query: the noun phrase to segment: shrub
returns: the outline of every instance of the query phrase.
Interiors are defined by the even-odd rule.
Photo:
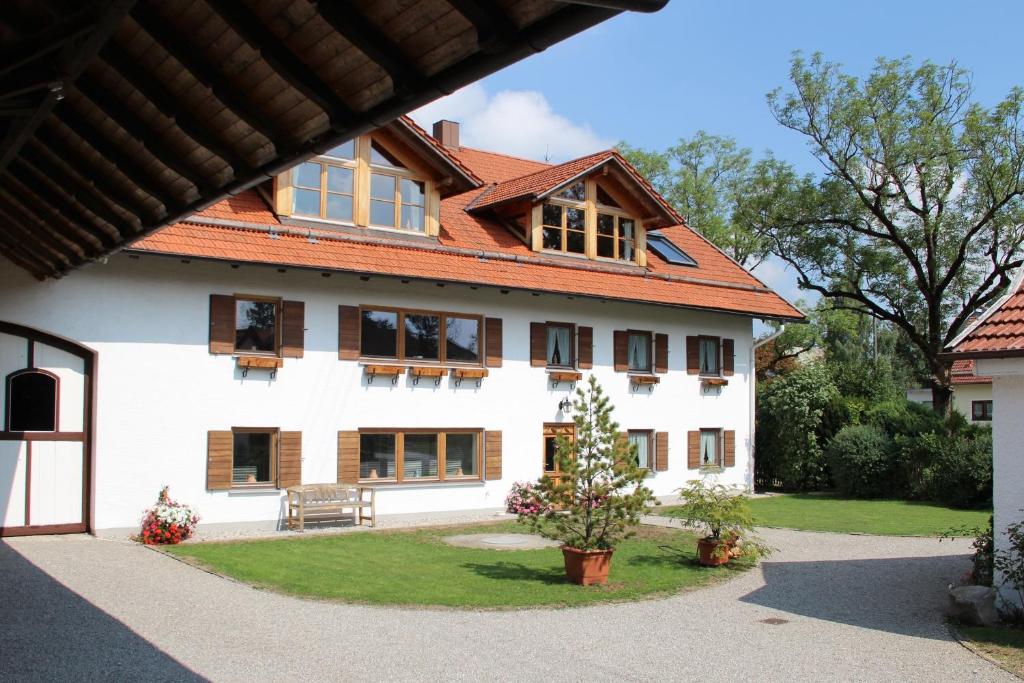
[[[826,370],[819,364],[811,364],[800,368],[761,387],[758,397],[758,422],[756,436],[756,477],[759,482],[779,481],[786,490],[814,490],[828,482],[822,448],[822,418],[827,406],[837,398],[838,394]]]
[[[706,539],[717,542],[728,541],[742,545],[744,554],[754,558],[767,557],[773,551],[753,534],[753,515],[749,505],[749,498],[739,490],[719,484],[709,484],[701,480],[691,480],[687,486],[678,490],[681,502],[677,511],[681,524],[707,532]],[[723,552],[723,545],[716,548],[716,554]]]
[[[826,450],[826,457],[835,486],[842,494],[860,497],[889,497],[899,493],[893,488],[902,488],[897,483],[894,487],[894,476],[897,471],[897,450],[890,436],[875,425],[856,425],[843,428],[832,440]]]
[[[938,431],[898,439],[910,496],[914,498],[933,501],[954,507],[967,508],[979,508],[992,505],[992,432],[986,427],[966,426],[958,431]]]
[[[894,399],[881,402],[871,407],[865,412],[862,422],[877,426],[892,438],[899,436],[916,436],[923,433],[940,431],[943,427],[943,419],[929,405],[908,401],[904,399]]]
[[[1005,615],[1007,621],[1024,625],[1024,520],[1007,526],[1003,533],[1006,537],[1008,549],[999,551],[995,554],[994,567],[1001,574],[1005,581],[1018,595],[1020,607],[1015,606],[1008,600],[1006,605],[1007,611]]]
[[[160,491],[156,505],[146,511],[142,524],[140,539],[144,544],[176,544],[191,537],[199,521],[199,516],[190,506],[173,501],[169,498],[168,487],[164,486]]]
[[[535,486],[532,482],[514,482],[510,491],[505,500],[506,510],[507,512],[518,515],[529,515],[543,513],[544,511]]]

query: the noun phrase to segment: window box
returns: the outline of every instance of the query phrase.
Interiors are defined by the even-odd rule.
[[[646,386],[650,389],[653,389],[653,385],[660,383],[660,377],[649,374],[631,374],[629,377],[630,381],[635,387]]]
[[[547,373],[550,381],[556,384],[560,382],[567,382],[574,383],[582,379],[582,373],[578,371],[560,370],[552,370]]]
[[[707,377],[701,377],[701,383],[706,386],[711,387],[720,387],[729,385],[729,380],[719,377],[713,377],[709,376]]]
[[[271,370],[271,377],[274,377],[278,368],[283,367],[283,359],[277,357],[263,356],[238,356],[236,360],[238,368],[242,369],[243,373],[243,377],[247,376],[248,371],[253,368],[260,369],[267,369]]]
[[[367,382],[372,384],[375,377],[382,376],[391,377],[392,384],[397,384],[398,379],[406,370],[405,366],[389,365],[365,365],[364,372],[368,378]]]
[[[442,378],[447,372],[446,368],[438,366],[413,366],[408,369],[409,375],[414,378],[414,384],[417,384],[421,378],[434,378],[435,387],[440,384]]]
[[[451,376],[455,381],[455,387],[460,386],[463,380],[468,379],[476,380],[476,386],[480,386],[483,378],[488,376],[488,370],[483,368],[451,368]]]

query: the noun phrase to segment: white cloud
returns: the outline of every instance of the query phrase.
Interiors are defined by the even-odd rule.
[[[418,124],[429,130],[433,123],[441,118],[460,122],[460,142],[466,146],[505,153],[532,159],[560,162],[612,147],[616,141],[600,137],[588,124],[574,122],[554,111],[543,93],[536,91],[503,90],[492,95],[480,84],[476,83],[414,111],[411,116]]]

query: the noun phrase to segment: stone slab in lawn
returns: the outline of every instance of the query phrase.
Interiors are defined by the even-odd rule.
[[[470,548],[498,550],[523,550],[547,548],[560,546],[559,542],[543,538],[539,535],[510,533],[488,534],[484,533],[448,536],[443,538],[444,542],[454,546]]]

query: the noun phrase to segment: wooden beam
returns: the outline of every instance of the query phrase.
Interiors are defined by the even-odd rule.
[[[34,204],[46,204],[56,210],[65,220],[73,225],[81,234],[90,236],[94,253],[100,253],[104,247],[113,247],[118,245],[117,240],[105,230],[98,226],[84,209],[75,204],[69,196],[59,186],[47,179],[35,176],[35,170],[19,158],[6,172],[9,182],[15,175],[31,194],[30,198]]]
[[[147,34],[165,51],[183,66],[188,73],[206,88],[237,117],[272,142],[278,141],[282,135],[282,131],[258,110],[256,106],[238,93],[230,82],[216,69],[207,63],[193,43],[189,42],[149,5],[141,4],[132,12],[132,17]]]
[[[121,99],[102,86],[97,79],[88,74],[83,74],[76,84],[77,90],[133,138],[139,142],[161,163],[195,186],[199,193],[205,195],[216,189],[201,173],[183,160],[184,154],[182,150],[173,148],[163,138],[161,133],[152,129],[150,125],[129,108],[122,103]]]
[[[184,108],[180,98],[166,89],[153,74],[140,67],[135,59],[111,41],[100,52],[101,58],[135,89],[148,99],[163,115],[172,120],[187,136],[219,157],[232,167],[233,175],[237,175],[241,172],[251,172],[252,166],[241,156],[205,122]]]
[[[25,187],[17,183],[11,183],[10,192],[0,186],[0,194],[14,212],[27,218],[26,224],[33,224],[65,247],[65,251],[70,249],[73,253],[75,262],[79,263],[84,260],[99,253],[93,241],[87,238],[73,223],[69,223],[65,217],[48,205],[33,205],[29,200],[34,197]],[[69,228],[65,231],[59,230],[59,225]]]
[[[396,95],[403,98],[409,96],[416,85],[425,81],[425,76],[408,58],[395,43],[364,16],[358,9],[347,2],[320,1],[316,3],[317,12],[330,26],[356,48],[386,71],[391,78],[393,90]]]
[[[135,225],[128,221],[105,201],[106,197],[93,186],[75,174],[69,171],[58,162],[51,158],[36,145],[32,144],[24,148],[19,160],[27,166],[34,169],[38,176],[47,178],[56,183],[62,190],[106,224],[115,229],[121,240],[134,235],[139,232],[142,223]]]
[[[38,258],[30,255],[26,255],[25,250],[6,237],[0,239],[0,249],[4,256],[23,269],[38,280],[43,281],[49,276],[53,276],[59,273],[58,269],[45,263]],[[45,265],[38,265],[41,263]]]
[[[0,230],[2,230],[18,244],[31,245],[32,250],[38,253],[45,252],[51,255],[54,269],[64,269],[72,265],[72,260],[63,252],[50,242],[42,240],[31,229],[24,226],[6,210],[6,204],[0,200]]]
[[[63,74],[62,83],[72,83],[81,74],[87,64],[110,37],[135,3],[135,0],[111,0],[103,8],[98,16],[93,29],[84,40],[70,42],[63,47],[55,62],[55,71]],[[64,96],[62,90],[52,90],[47,93],[42,102],[33,114],[18,121],[9,128],[4,139],[0,144],[0,172],[7,168],[23,146],[43,122],[52,112],[55,106]]]
[[[138,162],[136,156],[126,154],[122,147],[112,142],[97,128],[73,111],[59,109],[56,113],[56,118],[73,133],[119,169],[131,183],[163,204],[169,214],[183,209],[184,205],[170,194],[168,188],[152,177],[152,171]]]
[[[261,57],[279,76],[325,112],[333,127],[348,126],[355,118],[355,114],[330,86],[321,80],[312,68],[304,63],[288,48],[283,39],[267,27],[259,16],[235,0],[207,0],[207,4],[246,42],[259,53]]]
[[[91,5],[85,9],[70,15],[26,38],[19,41],[17,45],[0,55],[0,76],[48,55],[61,48],[66,44],[91,32],[97,19],[96,5]]]
[[[113,174],[94,159],[82,154],[76,147],[57,137],[51,127],[43,126],[37,132],[33,143],[51,155],[62,159],[82,177],[110,200],[130,213],[139,217],[142,222],[156,220],[166,215],[167,211],[153,208],[145,204],[122,186],[113,181]],[[134,176],[129,182],[136,181]]]
[[[478,44],[482,52],[489,54],[493,54],[505,49],[512,43],[517,33],[517,28],[507,16],[498,4],[492,0],[448,0],[449,4],[460,14],[475,26],[477,34]]]

